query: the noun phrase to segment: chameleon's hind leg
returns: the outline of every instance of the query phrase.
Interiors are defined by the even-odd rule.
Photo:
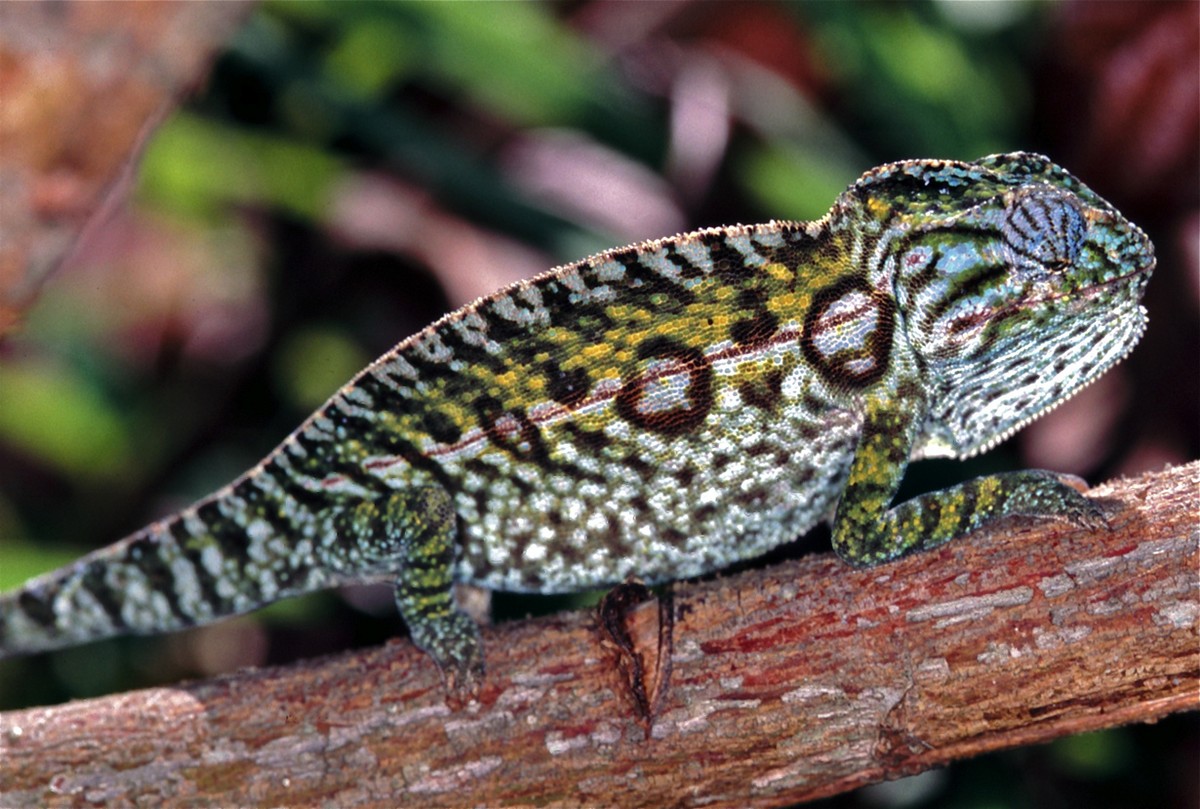
[[[457,606],[452,590],[455,555],[456,520],[448,493],[442,488],[429,486],[394,492],[376,499],[365,500],[339,514],[333,521],[341,542],[335,566],[348,572],[363,574],[394,573],[396,603],[414,642],[436,661],[451,692],[471,692],[483,681],[484,654],[477,624]]]

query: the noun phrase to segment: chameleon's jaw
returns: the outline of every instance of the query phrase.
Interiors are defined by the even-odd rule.
[[[974,447],[963,453],[951,453],[956,457],[965,459],[977,456],[994,448],[1005,441],[1030,424],[1056,409],[1096,381],[1115,365],[1130,354],[1143,335],[1148,323],[1148,313],[1142,305],[1136,305],[1136,316],[1126,327],[1122,339],[1113,343],[1114,350],[1090,368],[1089,373],[1083,377],[1073,386],[1061,388],[1059,397],[1048,402],[1042,407],[997,433],[989,440]],[[927,451],[924,457],[936,457]]]

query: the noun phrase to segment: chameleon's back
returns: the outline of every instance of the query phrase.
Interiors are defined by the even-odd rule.
[[[835,283],[850,267],[850,244],[819,227],[789,224],[706,231],[602,254],[481,301],[419,334],[358,378],[348,402],[361,395],[362,421],[348,413],[350,433],[378,428],[368,450],[348,466],[404,481],[401,485],[438,483],[452,492],[464,539],[460,577],[507,590],[572,591],[623,580],[629,574],[651,581],[695,575],[761,552],[793,537],[831,511],[853,449],[858,419],[852,398],[811,371],[800,337],[817,288]],[[825,333],[837,327],[817,320],[807,328]],[[348,417],[335,402],[332,421]]]

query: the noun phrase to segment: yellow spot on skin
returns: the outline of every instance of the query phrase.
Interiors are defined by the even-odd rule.
[[[1001,488],[1001,484],[998,479],[990,477],[985,477],[980,479],[976,501],[976,510],[984,514],[990,513],[996,505],[997,497]]]
[[[772,297],[768,300],[767,309],[782,319],[799,319],[811,304],[811,294],[784,293]]]
[[[766,264],[764,269],[775,281],[786,284],[790,283],[794,280],[795,274],[793,270],[782,264],[776,263]]]
[[[606,340],[610,343],[615,346],[623,345],[627,347],[639,345],[652,336],[665,330],[662,326],[658,329],[651,328],[637,331],[614,330],[606,333]]]
[[[614,305],[607,308],[606,314],[615,321],[625,324],[647,324],[652,321],[653,317],[652,313],[645,308],[628,305]]]
[[[577,342],[578,338],[578,334],[568,329],[556,328],[551,328],[544,333],[543,338],[557,346],[562,346]]]
[[[952,535],[957,528],[959,520],[959,508],[963,502],[960,494],[944,498],[941,503],[941,508],[939,521],[934,533],[940,536]]]
[[[612,351],[611,345],[606,342],[598,342],[583,348],[579,353],[584,360],[589,363],[598,363],[609,357]]]
[[[472,419],[469,413],[456,403],[448,403],[442,410],[443,414],[447,416],[453,423],[461,429],[465,429],[472,425]]]

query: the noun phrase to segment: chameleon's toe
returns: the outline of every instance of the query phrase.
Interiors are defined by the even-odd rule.
[[[1082,480],[1073,476],[1061,475],[1059,479],[1068,479],[1064,482],[1063,501],[1063,509],[1058,516],[1078,527],[1093,531],[1108,530],[1111,526],[1106,514],[1099,501],[1088,497],[1079,492],[1075,486],[1070,483]]]
[[[484,681],[485,665],[483,645],[479,635],[478,627],[472,619],[463,613],[455,612],[439,623],[436,634],[428,638],[421,645],[435,660],[440,668],[447,691],[457,697],[463,698],[473,696]]]
[[[471,696],[483,682],[485,670],[483,646],[477,624],[463,612],[455,609],[438,615],[412,615],[406,616],[414,643],[432,657],[439,667],[448,692],[456,696]]]

